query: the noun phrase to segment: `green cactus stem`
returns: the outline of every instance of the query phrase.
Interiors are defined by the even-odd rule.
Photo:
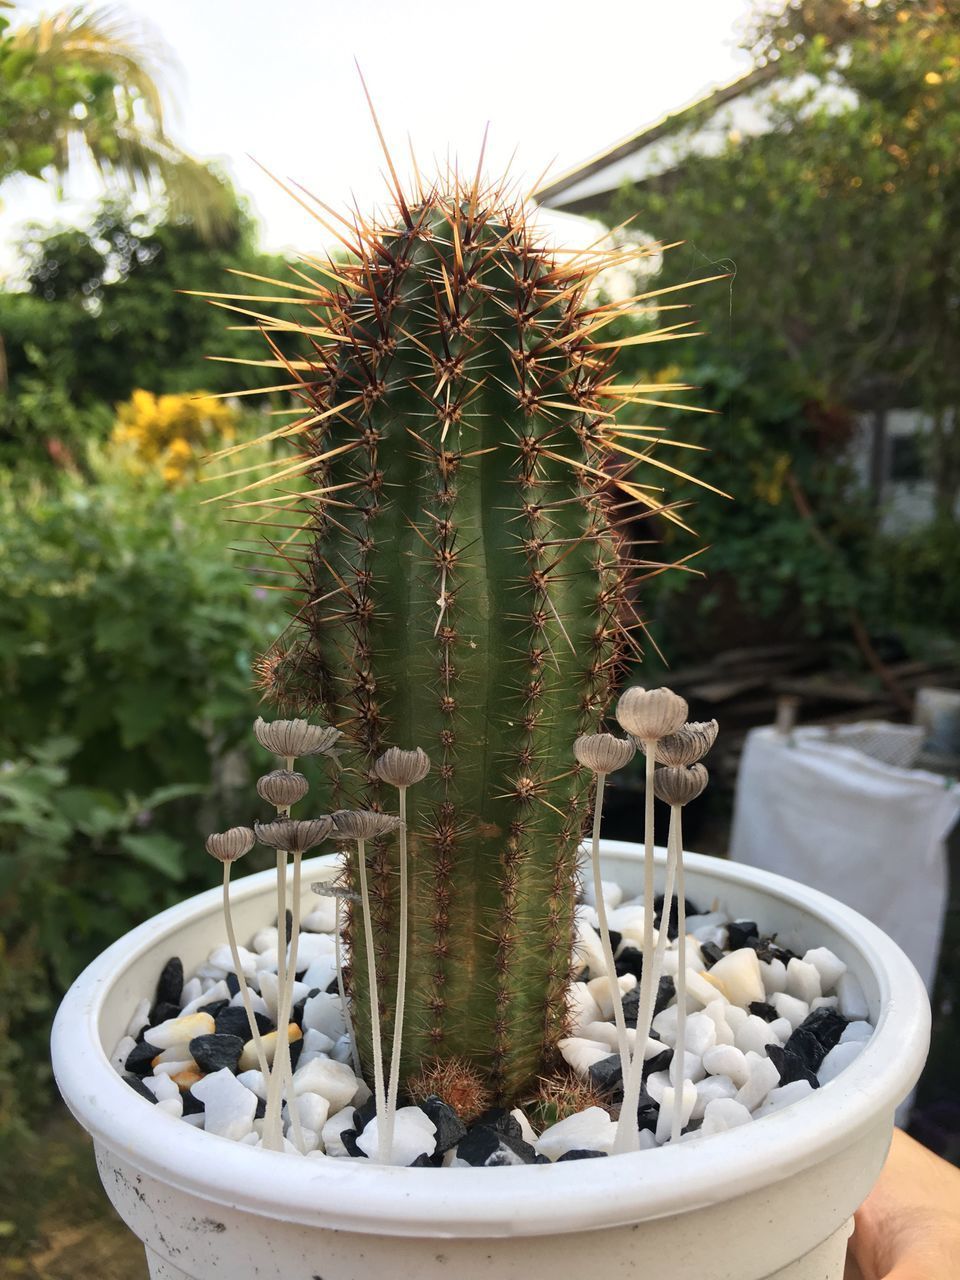
[[[473,182],[456,177],[407,199],[396,186],[396,221],[380,225],[341,221],[348,263],[306,261],[287,284],[279,319],[254,311],[284,382],[303,407],[300,417],[270,434],[300,446],[268,475],[244,476],[227,496],[277,524],[276,553],[300,580],[293,623],[259,667],[267,690],[282,707],[323,715],[346,735],[339,804],[392,807],[392,794],[372,772],[374,759],[392,745],[424,748],[435,767],[408,798],[410,932],[401,1080],[415,1076],[423,1062],[455,1058],[477,1065],[501,1100],[514,1100],[540,1077],[565,1029],[579,842],[594,779],[570,757],[575,737],[598,729],[624,657],[638,651],[632,596],[635,581],[664,567],[636,559],[623,522],[654,513],[682,523],[659,489],[664,472],[684,476],[652,451],[670,442],[656,430],[619,423],[614,412],[654,388],[616,385],[613,366],[620,341],[604,340],[608,322],[652,307],[655,293],[616,304],[593,304],[591,290],[604,267],[634,263],[646,250],[592,250],[571,256],[545,249],[528,225],[524,205],[481,183],[479,169]],[[377,841],[368,863],[382,1031],[390,1036],[397,984],[399,867],[397,841]],[[350,918],[351,988],[362,1061],[371,1067],[371,992],[363,930]],[[688,330],[654,323],[641,340],[676,339]],[[629,478],[639,464],[656,468],[654,487]],[[264,500],[257,492],[268,483],[279,491]]]

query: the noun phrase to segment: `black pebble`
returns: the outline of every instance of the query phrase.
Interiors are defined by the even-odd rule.
[[[191,1040],[189,1046],[190,1054],[203,1072],[214,1072],[226,1068],[235,1073],[238,1067],[240,1057],[243,1050],[244,1041],[239,1035],[220,1033],[200,1035]]]
[[[589,1067],[588,1072],[591,1081],[599,1090],[605,1094],[613,1096],[617,1095],[622,1096],[623,1089],[622,1066],[619,1054],[613,1054],[608,1057],[600,1060]]]
[[[705,967],[708,971],[718,961],[723,958],[724,952],[719,946],[711,942],[700,943],[701,956],[703,956]]]
[[[758,926],[754,921],[744,920],[738,920],[727,925],[728,948],[732,951],[738,950],[751,945],[751,939],[759,938]]]
[[[467,1135],[467,1128],[453,1108],[434,1094],[418,1104],[420,1108],[433,1122],[436,1127],[436,1154],[441,1155],[459,1143]]]
[[[421,1153],[408,1167],[436,1167],[434,1159],[425,1153]]]
[[[229,1001],[225,999],[215,1001],[210,1004],[199,1007],[196,1012],[207,1013],[216,1020],[219,1013],[229,1005]]]
[[[178,1012],[182,993],[184,977],[183,965],[180,957],[173,957],[166,962],[158,980],[155,997],[154,1005],[169,1004],[176,1005]]]
[[[498,1107],[492,1107],[480,1114],[473,1123],[477,1125],[491,1128],[502,1135],[514,1139],[522,1139],[522,1129],[517,1119],[506,1108]]]
[[[151,1090],[144,1084],[142,1079],[135,1075],[129,1075],[124,1077],[127,1084],[143,1097],[152,1103],[156,1103],[157,1099]]]
[[[326,989],[326,994],[339,994],[339,986],[337,978],[335,976],[328,985]]]
[[[584,1149],[571,1149],[558,1157],[556,1163],[567,1161],[604,1157],[609,1153],[599,1151]]]
[[[612,950],[615,955],[622,941],[622,935],[620,932],[611,929],[609,932],[610,941]]]
[[[285,914],[285,934],[286,944],[288,947],[292,939],[292,912],[288,909]]]
[[[525,1163],[531,1164],[536,1162],[536,1153],[533,1147],[522,1139],[499,1131],[487,1125],[475,1124],[457,1146],[457,1156],[475,1167],[491,1167],[516,1163],[513,1157],[518,1156]]]
[[[669,1005],[676,995],[676,989],[674,979],[669,976],[661,976],[659,983],[658,992],[655,1000],[654,1009],[654,1017]]]
[[[289,1049],[291,1071],[296,1071],[300,1056],[303,1050],[303,1040],[302,1037],[290,1044]]]
[[[775,940],[776,934],[762,939],[753,936],[747,940],[746,945],[755,950],[760,960],[769,963],[776,959],[780,960],[785,966],[789,963],[790,959],[797,958],[793,952],[776,944]]]
[[[847,1024],[847,1020],[835,1009],[828,1007],[822,1007],[810,1013],[801,1025],[803,1029],[813,1034],[823,1047],[826,1053],[838,1043]]]
[[[794,1030],[784,1047],[792,1054],[798,1057],[806,1068],[812,1073],[816,1073],[825,1057],[827,1050],[813,1032],[803,1026]]]
[[[255,1111],[255,1119],[261,1119],[265,1118],[266,1110],[266,1100],[259,1098],[257,1100],[257,1105]]]
[[[354,1109],[354,1128],[358,1134],[362,1132],[368,1123],[373,1119],[376,1114],[376,1105],[375,1098],[371,1097],[360,1107]]]
[[[673,939],[677,937],[678,931],[678,900],[675,895],[671,899],[668,923],[668,938]],[[658,928],[662,913],[664,900],[664,895],[656,895],[654,902],[657,924]],[[700,914],[698,907],[689,900],[685,898],[685,910],[687,916],[694,916]]]
[[[240,989],[239,980],[236,973],[230,972],[227,976],[225,980],[231,997],[237,995]]]
[[[644,1061],[642,1072],[644,1080],[651,1073],[668,1070],[669,1066],[672,1061],[674,1051],[668,1048]]]
[[[758,1016],[768,1023],[776,1020],[779,1016],[775,1008],[767,1002],[761,1001],[750,1002],[749,1009],[750,1014]]]
[[[150,1016],[150,1026],[156,1026],[168,1020],[180,1017],[180,1008],[178,1003],[169,1003],[159,1002],[151,1009]]]
[[[622,948],[615,960],[615,970],[618,977],[629,973],[634,975],[639,983],[642,973],[642,952],[638,949],[629,945]]]
[[[162,1051],[145,1041],[141,1041],[131,1050],[124,1065],[126,1071],[132,1075],[142,1078],[152,1074],[152,1060]]]
[[[366,1153],[359,1148],[357,1144],[358,1132],[353,1129],[346,1129],[341,1132],[341,1140],[349,1155],[353,1157],[366,1158]]]
[[[789,1048],[776,1045],[767,1045],[767,1055],[777,1068],[780,1076],[780,1086],[799,1080],[805,1080],[815,1088],[819,1087],[819,1083],[815,1074],[796,1053],[792,1052]]]
[[[551,1162],[548,1157],[547,1157],[538,1153],[533,1163],[540,1165],[545,1164],[550,1164]]]
[[[216,1034],[238,1036],[245,1042],[251,1038],[249,1024],[245,1010],[241,1007],[228,1005],[215,1016],[215,1030]],[[274,1029],[272,1021],[264,1014],[255,1011],[254,1016],[256,1024],[262,1036]]]
[[[181,1093],[183,1115],[200,1114],[204,1112],[205,1108],[204,1103],[192,1093],[189,1089]]]
[[[640,1095],[638,1106],[638,1126],[640,1130],[656,1131],[659,1114],[659,1106],[644,1089]]]

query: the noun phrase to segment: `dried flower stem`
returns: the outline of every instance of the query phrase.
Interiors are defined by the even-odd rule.
[[[609,981],[621,1063],[622,1079],[626,1083],[630,1065],[630,1052],[622,1003],[622,995],[616,973],[615,961],[610,936],[605,902],[603,898],[599,846],[602,811],[606,774],[599,771],[596,775],[596,789],[591,851],[594,887],[601,943]]]
[[[276,850],[276,881],[278,924],[278,970],[277,1037],[273,1068],[269,1077],[263,1135],[263,1144],[273,1150],[282,1150],[282,1130],[280,1113],[283,1077],[283,1061],[282,1046],[286,1038],[286,1027],[280,1028],[280,1008],[286,983],[286,871],[287,855],[285,851]]]
[[[399,786],[399,857],[400,865],[398,973],[393,1035],[389,1076],[386,1099],[386,1109],[382,1123],[378,1123],[378,1156],[381,1162],[387,1163],[391,1160],[395,1118],[397,1107],[405,999],[408,944],[408,887],[407,816],[407,786]]]
[[[676,875],[678,923],[678,968],[676,982],[677,1020],[677,1033],[674,1055],[677,1068],[674,1074],[674,1103],[671,1126],[671,1142],[678,1142],[681,1131],[682,1107],[685,1077],[686,991],[686,923],[682,833],[682,806],[671,804],[668,848],[672,847],[672,854]]]
[[[259,1068],[266,1083],[270,1074],[263,1045],[252,1004],[250,990],[241,964],[231,912],[229,891],[231,862],[226,860],[223,864],[223,911],[226,931],[243,1006],[246,1013],[250,1031],[257,1055]]]
[[[365,840],[359,838],[357,842],[358,852],[358,864],[369,986],[371,997],[371,1019],[376,1111],[378,1118],[378,1131],[386,1113],[383,1067],[383,1057],[379,1010],[379,995],[374,952],[374,939],[371,915],[366,864]]]
[[[302,1127],[296,1095],[293,1086],[289,1039],[286,1033],[290,1020],[294,982],[296,978],[301,908],[301,873],[302,853],[296,851],[293,855],[292,920],[289,961],[287,967],[285,987],[278,1002],[278,1028],[283,1027],[284,1033],[279,1038],[283,1056],[283,1074],[280,1085],[281,1111],[284,1091],[287,1095],[288,1113],[295,1144],[302,1154],[305,1150]]]
[[[628,1077],[625,1082],[624,1097],[614,1145],[614,1153],[638,1150],[639,1145],[639,1130],[637,1119],[645,1045],[653,1015],[654,1002],[659,983],[654,971],[654,906],[655,896],[654,873],[654,778],[656,763],[655,740],[642,742],[646,760],[645,777],[644,874],[644,916],[641,975],[636,1038]]]

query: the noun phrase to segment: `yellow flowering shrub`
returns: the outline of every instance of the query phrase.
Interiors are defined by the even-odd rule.
[[[223,401],[202,392],[158,395],[144,389],[136,389],[129,400],[118,405],[112,437],[113,444],[122,450],[131,469],[140,473],[158,469],[165,483],[171,486],[179,485],[192,473],[205,455],[221,446],[232,442],[236,435],[237,413]]]

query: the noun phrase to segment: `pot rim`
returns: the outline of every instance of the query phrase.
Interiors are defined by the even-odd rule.
[[[743,884],[797,907],[841,932],[874,973],[880,990],[880,1014],[867,1048],[830,1084],[797,1104],[703,1142],[695,1141],[590,1162],[587,1177],[580,1162],[449,1171],[387,1167],[353,1159],[305,1159],[252,1148],[203,1132],[164,1114],[126,1085],[107,1057],[98,1031],[101,1012],[119,971],[191,918],[220,909],[221,889],[210,889],[158,914],[111,945],[81,973],[63,999],[52,1029],[52,1057],[56,1081],[70,1110],[95,1141],[138,1170],[209,1202],[280,1220],[362,1233],[434,1237],[531,1235],[611,1227],[693,1211],[746,1195],[828,1159],[892,1112],[917,1081],[929,1043],[930,1013],[925,988],[911,961],[889,937],[859,913],[818,891],[775,874],[705,855],[683,854],[687,870],[734,886]],[[275,876],[268,870],[235,882],[233,902],[259,895]],[[601,854],[642,860],[642,845],[604,839]],[[303,863],[306,879],[334,862],[330,855]],[[665,862],[665,850],[656,850],[657,864]]]

